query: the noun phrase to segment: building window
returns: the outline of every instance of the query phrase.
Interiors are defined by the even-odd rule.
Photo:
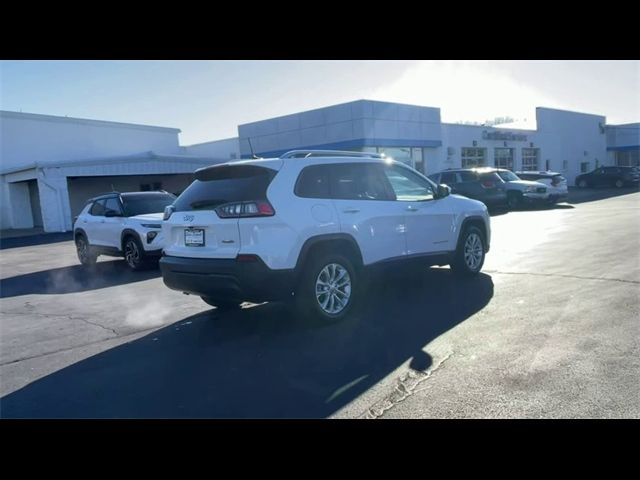
[[[465,147],[461,149],[462,164],[462,168],[470,168],[477,167],[486,166],[486,148],[475,148]]]
[[[585,173],[589,171],[589,162],[581,162],[580,167],[580,171],[581,173]]]
[[[494,163],[495,161],[495,167],[504,169],[513,170],[513,148],[495,148],[494,155],[495,153]]]
[[[418,147],[400,147],[396,148],[392,147],[364,147],[359,150],[369,152],[384,153],[385,155],[412,167],[422,173],[424,173],[424,164],[423,149]]]
[[[640,166],[640,149],[636,149],[638,150],[621,151],[615,152],[616,164],[618,166]]]
[[[522,148],[522,171],[539,171],[538,163],[539,153],[539,149],[535,148]]]
[[[152,183],[140,184],[140,191],[158,191],[162,189],[162,182],[154,182]]]

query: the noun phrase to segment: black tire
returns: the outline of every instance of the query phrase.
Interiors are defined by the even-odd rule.
[[[153,262],[145,255],[144,249],[139,240],[131,235],[126,237],[123,242],[123,252],[125,261],[131,270],[136,271],[144,270],[150,268]]]
[[[587,181],[583,179],[577,182],[577,185],[578,187],[583,189],[588,187],[589,186]]]
[[[326,252],[310,257],[300,276],[294,298],[294,302],[296,314],[315,324],[328,324],[344,320],[348,315],[356,310],[360,300],[362,288],[358,272],[349,258],[341,254]],[[327,282],[326,290],[321,291],[317,289],[323,287],[319,282]],[[343,302],[346,296],[346,304],[342,305],[341,299]],[[346,280],[343,271],[347,274]]]
[[[465,228],[460,237],[458,243],[454,258],[450,266],[452,270],[456,275],[465,276],[473,276],[478,274],[482,268],[485,258],[485,252],[486,248],[484,234],[481,229],[475,226],[470,226]],[[474,253],[482,253],[478,263],[476,263],[478,259]],[[477,250],[477,241],[479,241],[480,251]],[[470,261],[472,256],[475,261]],[[469,252],[469,257],[465,254]],[[466,248],[468,252],[464,252]],[[474,235],[476,240],[473,239]]]
[[[507,204],[510,210],[512,210],[516,209],[521,206],[522,200],[522,196],[519,192],[515,192],[511,191],[507,193]]]
[[[93,248],[89,243],[87,239],[83,234],[77,235],[75,240],[76,248],[77,255],[80,262],[83,266],[90,267],[94,266],[96,263],[98,255],[95,252]]]
[[[206,297],[201,297],[202,300],[209,305],[216,308],[220,311],[228,311],[239,310],[242,302],[227,301],[221,300],[217,300],[212,298]]]

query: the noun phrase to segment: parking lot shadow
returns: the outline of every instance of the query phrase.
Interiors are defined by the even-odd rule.
[[[568,203],[571,204],[577,204],[600,200],[637,193],[640,191],[637,187],[627,187],[618,189],[616,188],[605,188],[602,187],[598,188],[587,188],[583,189],[577,188],[570,188]]]
[[[73,240],[73,232],[62,232],[60,233],[51,233],[18,237],[0,238],[0,250],[29,246],[57,243]]]
[[[340,323],[315,327],[296,318],[282,305],[269,303],[222,314],[213,309],[182,319],[171,325],[68,366],[0,399],[0,416],[7,418],[313,418],[330,416],[408,361],[412,369],[427,370],[434,360],[423,348],[435,338],[464,321],[487,305],[493,295],[493,283],[490,276],[484,274],[465,280],[454,278],[449,269],[430,269],[396,282],[391,276],[385,283],[372,286],[363,311]]]
[[[145,271],[134,272],[130,270],[124,260],[97,262],[94,267],[86,268],[81,265],[77,265],[29,273],[0,280],[0,298],[12,297],[33,294],[61,294],[79,292],[103,288],[151,279],[161,275],[157,268]]]

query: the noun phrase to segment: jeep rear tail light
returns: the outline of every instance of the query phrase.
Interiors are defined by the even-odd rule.
[[[272,216],[276,213],[269,202],[265,200],[260,200],[258,201],[250,201],[229,203],[220,206],[215,209],[216,212],[220,218],[261,217],[266,216]]]
[[[175,207],[172,205],[170,205],[165,207],[163,217],[163,221],[169,219],[174,211],[175,211]]]

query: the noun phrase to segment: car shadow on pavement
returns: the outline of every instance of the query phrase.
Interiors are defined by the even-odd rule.
[[[73,240],[73,232],[63,232],[59,233],[51,233],[18,237],[0,238],[0,250],[30,246],[42,245],[63,242]]]
[[[124,260],[97,262],[93,267],[85,267],[81,265],[76,265],[29,273],[0,280],[0,298],[4,298],[34,294],[62,294],[80,292],[147,280],[161,275],[157,267],[149,270],[135,272],[130,270]]]
[[[431,269],[416,274],[403,275],[401,282],[388,277],[386,282],[371,286],[362,312],[338,324],[314,326],[295,318],[282,304],[266,303],[230,313],[219,313],[214,308],[180,320],[171,325],[78,362],[38,380],[0,399],[0,415],[4,418],[314,418],[331,416],[408,361],[413,369],[428,370],[434,361],[424,347],[437,337],[464,321],[487,305],[493,296],[493,283],[490,276],[482,274],[470,279],[458,279],[447,269]]]
[[[625,187],[620,189],[607,187],[598,187],[596,188],[587,188],[583,189],[579,188],[571,188],[569,194],[568,204],[577,204],[600,200],[637,193],[640,191],[637,187]]]

